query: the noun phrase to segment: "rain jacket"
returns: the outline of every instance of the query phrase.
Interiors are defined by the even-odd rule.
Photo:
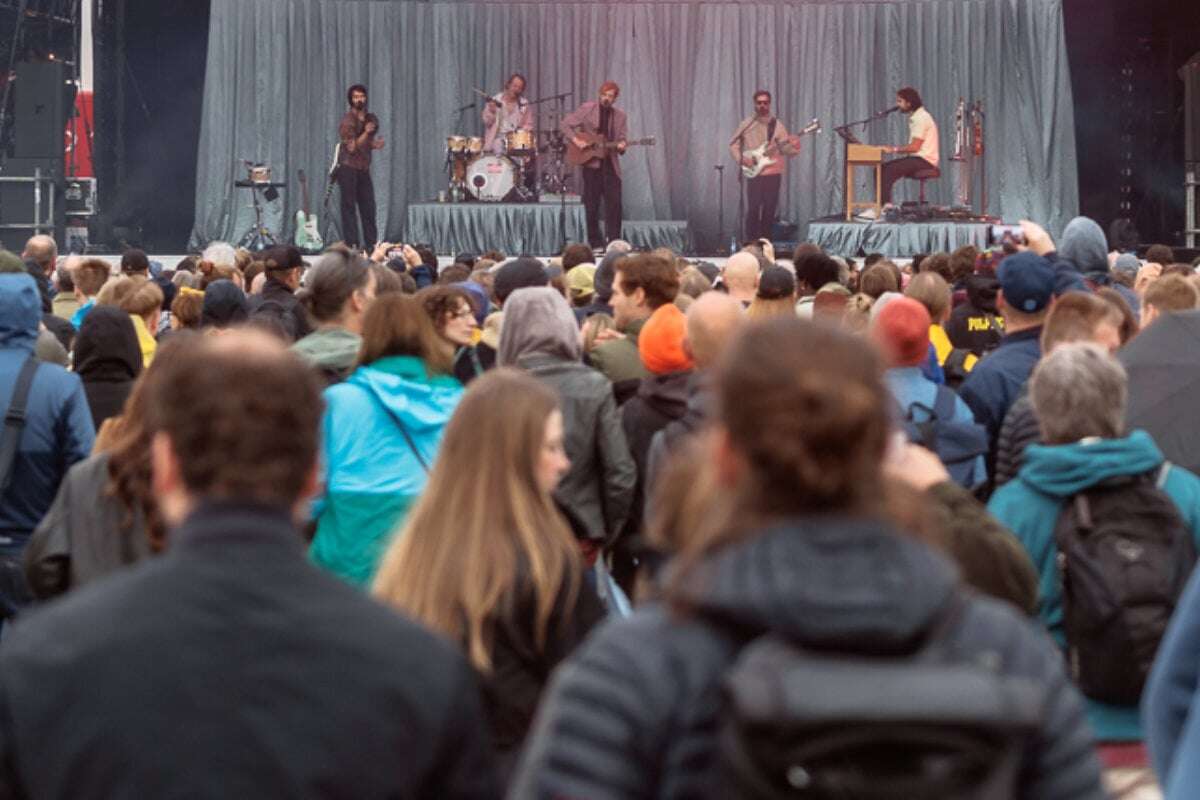
[[[52,503],[61,481],[71,465],[87,457],[94,443],[94,428],[87,400],[79,377],[54,364],[40,363],[33,380],[26,405],[26,418],[8,489],[0,499],[0,537],[9,537],[17,544],[23,544]],[[24,363],[33,352],[42,311],[37,285],[27,274],[0,274],[0,417],[7,412],[18,375]]]
[[[325,389],[326,410],[323,421],[324,496],[316,503],[317,530],[309,552],[313,561],[352,583],[367,586],[390,539],[424,489],[445,428],[463,393],[461,383],[449,376],[429,375],[422,360],[413,356],[388,356],[357,369],[346,381]],[[400,430],[401,423],[420,455],[419,459]]]
[[[1024,464],[1016,478],[998,489],[989,502],[989,511],[1016,535],[1028,552],[1039,575],[1038,617],[1061,647],[1065,645],[1060,581],[1056,564],[1055,527],[1064,501],[1071,496],[1108,478],[1147,473],[1160,468],[1165,458],[1148,433],[1138,430],[1124,438],[1088,440],[1074,444],[1051,446],[1033,444],[1026,449]],[[1099,741],[1136,741],[1143,737],[1136,706],[1115,706],[1088,699],[1088,717]],[[1200,549],[1200,478],[1173,463],[1168,471],[1162,488],[1174,503]]]
[[[353,370],[361,344],[361,336],[343,328],[328,328],[313,332],[298,341],[292,346],[292,350],[321,372],[327,383],[334,383],[344,380]]]

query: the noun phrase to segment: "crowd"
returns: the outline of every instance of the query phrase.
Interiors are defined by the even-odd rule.
[[[1158,245],[1142,257],[1112,247],[1094,220],[1075,218],[1058,239],[1027,221],[1020,242],[896,260],[834,258],[809,243],[782,254],[760,239],[717,266],[614,241],[602,252],[571,244],[554,259],[461,253],[446,267],[426,248],[382,243],[369,255],[337,245],[310,260],[288,245],[250,254],[220,242],[168,269],[134,249],[119,258],[58,256],[54,240],[36,235],[19,255],[0,251],[0,659],[0,796],[77,798],[122,796],[531,798],[876,797],[1193,798],[1200,795],[1200,713],[1200,579],[1192,577],[1200,537],[1200,432],[1189,404],[1200,369],[1200,269]]]

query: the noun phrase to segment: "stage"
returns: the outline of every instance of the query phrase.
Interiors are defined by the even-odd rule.
[[[807,240],[820,246],[829,254],[843,256],[858,256],[862,254],[882,253],[890,257],[908,258],[921,253],[950,252],[965,245],[973,245],[982,250],[988,246],[989,224],[975,221],[937,220],[926,222],[907,221],[894,223],[858,221],[846,222],[843,217],[827,218],[810,221]]]

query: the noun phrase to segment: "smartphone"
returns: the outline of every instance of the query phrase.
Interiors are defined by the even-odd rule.
[[[991,244],[1014,244],[1021,245],[1025,244],[1024,234],[1019,224],[1015,225],[994,224],[990,226],[989,238]]]

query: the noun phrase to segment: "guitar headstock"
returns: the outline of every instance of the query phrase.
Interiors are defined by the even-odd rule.
[[[812,133],[820,133],[822,129],[819,119],[815,118],[799,133],[802,135],[806,135]]]

